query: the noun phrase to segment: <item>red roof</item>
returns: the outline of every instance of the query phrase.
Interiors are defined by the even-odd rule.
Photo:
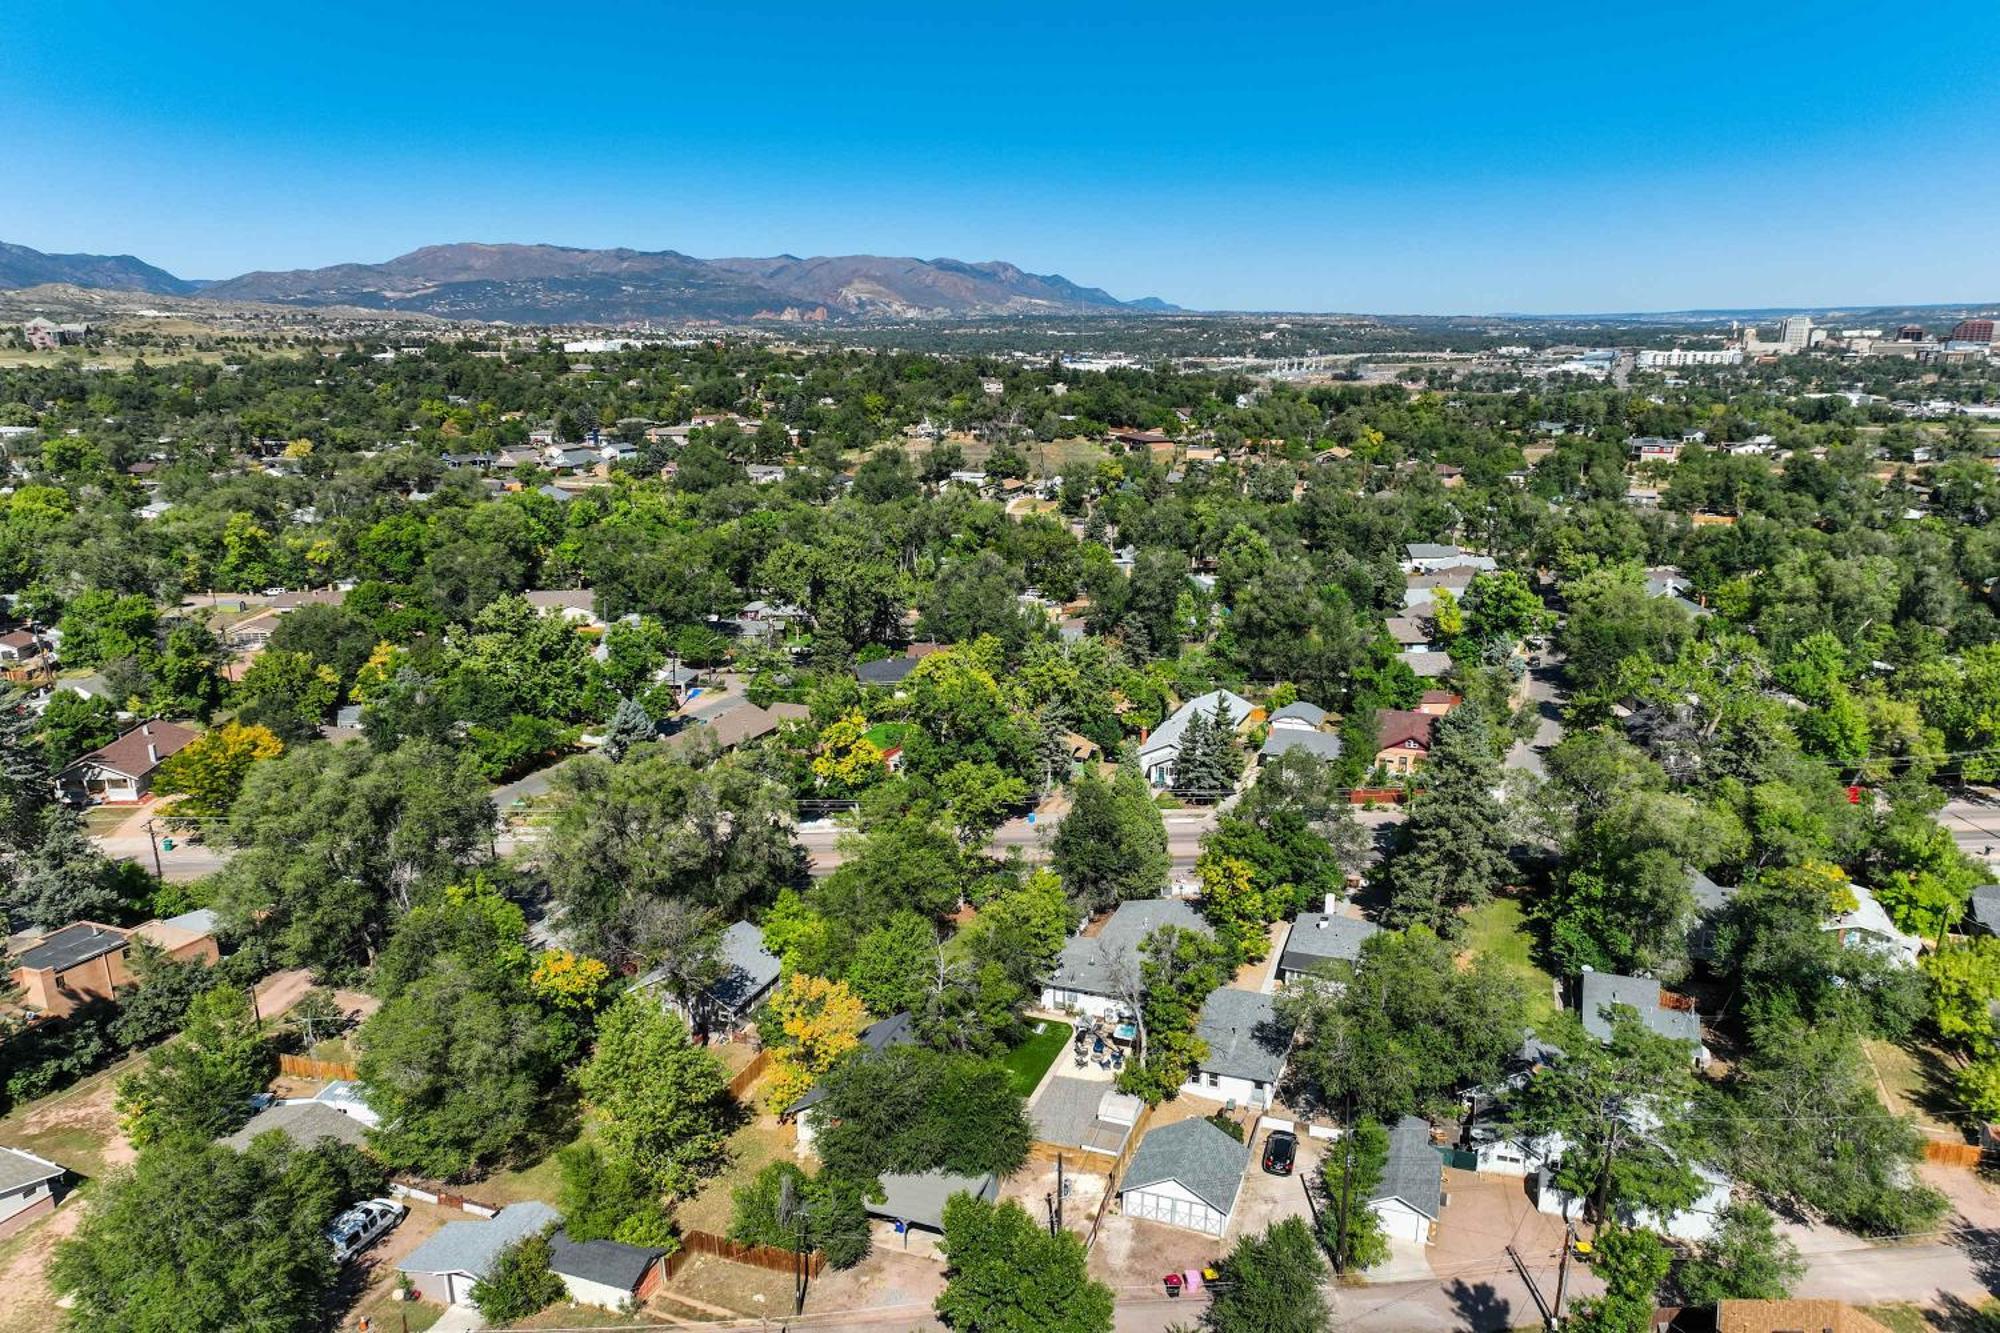
[[[161,762],[193,742],[199,734],[194,730],[163,721],[151,721],[134,728],[107,744],[82,756],[71,768],[88,763],[134,778],[143,777],[152,772]]]
[[[1426,751],[1430,748],[1433,716],[1425,713],[1407,710],[1387,710],[1378,715],[1378,750],[1404,747],[1414,741],[1414,748]]]

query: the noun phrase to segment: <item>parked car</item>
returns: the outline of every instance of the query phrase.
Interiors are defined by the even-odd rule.
[[[336,1263],[345,1263],[397,1225],[407,1213],[407,1207],[392,1199],[376,1198],[360,1202],[342,1213],[329,1225],[326,1234],[332,1245]]]
[[[1262,1168],[1266,1173],[1282,1176],[1292,1174],[1296,1160],[1298,1142],[1295,1134],[1285,1131],[1274,1131],[1268,1136],[1262,1160]]]

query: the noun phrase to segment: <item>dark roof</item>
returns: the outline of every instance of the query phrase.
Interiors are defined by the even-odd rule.
[[[1276,1083],[1290,1045],[1290,1030],[1279,1021],[1274,996],[1225,986],[1213,992],[1204,1004],[1198,1020],[1197,1035],[1207,1044],[1208,1053],[1198,1064],[1199,1070],[1268,1083]]]
[[[597,1283],[633,1293],[651,1268],[665,1253],[663,1249],[641,1247],[604,1239],[579,1243],[570,1240],[565,1232],[559,1232],[550,1239],[550,1267],[557,1274]]]
[[[1330,961],[1354,962],[1359,959],[1362,943],[1382,929],[1374,923],[1340,915],[1318,912],[1300,914],[1288,934],[1280,961],[1281,970],[1308,971]]]
[[[854,665],[853,672],[857,680],[864,684],[893,685],[901,682],[918,664],[917,659],[900,655]]]
[[[1152,1129],[1140,1143],[1119,1186],[1121,1193],[1168,1181],[1176,1182],[1221,1213],[1230,1213],[1240,1188],[1244,1170],[1249,1158],[1249,1148],[1204,1118],[1194,1118]]]
[[[1990,934],[2000,935],[2000,884],[1978,886],[1972,890],[1970,901],[1970,914],[1973,920]]]
[[[1074,937],[1064,946],[1051,986],[1057,989],[1072,989],[1099,995],[1111,995],[1116,962],[1122,961],[1136,972],[1141,960],[1138,947],[1152,931],[1166,924],[1209,934],[1209,928],[1186,900],[1173,898],[1125,900],[1095,937]]]
[[[781,961],[764,947],[761,930],[746,922],[735,922],[723,932],[719,951],[723,974],[709,988],[708,994],[720,1005],[734,1015],[776,982],[781,970]]]
[[[151,721],[136,727],[109,743],[80,757],[66,772],[90,763],[120,774],[137,778],[151,773],[160,763],[193,742],[198,736],[196,731],[163,721]]]
[[[51,969],[60,972],[125,947],[128,939],[121,933],[85,923],[65,927],[44,938],[40,943],[18,954],[15,959],[16,966],[33,970]]]
[[[1414,1116],[1405,1116],[1390,1129],[1388,1152],[1380,1182],[1370,1194],[1369,1203],[1396,1199],[1435,1221],[1442,1208],[1442,1158],[1432,1144],[1429,1122]]]
[[[246,1150],[258,1135],[275,1130],[283,1132],[296,1144],[306,1148],[326,1138],[360,1148],[366,1145],[365,1127],[362,1122],[318,1101],[275,1105],[261,1112],[236,1131],[220,1140],[226,1146],[239,1151]]]
[[[861,1047],[877,1052],[896,1046],[911,1044],[917,1040],[913,1017],[907,1010],[870,1024],[858,1035]],[[824,1082],[815,1085],[787,1108],[784,1114],[794,1116],[823,1100],[825,1093]]]
[[[1377,750],[1401,747],[1407,742],[1413,741],[1426,752],[1431,746],[1433,715],[1409,710],[1384,710],[1377,716]]]
[[[1689,878],[1689,886],[1698,910],[1704,913],[1718,912],[1724,909],[1737,892],[1736,888],[1720,885],[1700,871],[1691,871]]]
[[[1287,727],[1273,727],[1259,753],[1260,758],[1272,758],[1279,757],[1295,749],[1304,750],[1316,757],[1328,760],[1338,759],[1342,753],[1341,739],[1336,735],[1318,731],[1308,731]]]

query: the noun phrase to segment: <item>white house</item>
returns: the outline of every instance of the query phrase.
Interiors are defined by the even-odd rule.
[[[1900,931],[1870,891],[1859,885],[1847,885],[1856,899],[1855,908],[1836,917],[1824,926],[1824,930],[1834,932],[1844,946],[1873,952],[1905,967],[1914,967],[1923,943],[1919,938]]]
[[[1591,970],[1581,976],[1579,1015],[1584,1030],[1602,1042],[1610,1042],[1613,1032],[1612,1014],[1617,1007],[1630,1007],[1645,1026],[1658,1035],[1688,1043],[1691,1061],[1705,1068],[1712,1056],[1701,1040],[1701,1021],[1691,1002],[1663,991],[1658,980]]]
[[[550,1238],[550,1268],[563,1280],[571,1301],[617,1312],[644,1302],[662,1281],[664,1250],[601,1239],[578,1243],[559,1232]]]
[[[85,754],[62,771],[57,780],[65,796],[77,803],[135,803],[150,790],[151,779],[161,763],[193,742],[200,733],[165,721],[149,721],[123,734],[115,740]]]
[[[1729,1206],[1733,1193],[1733,1181],[1725,1174],[1704,1164],[1694,1163],[1691,1168],[1701,1183],[1702,1194],[1687,1207],[1662,1217],[1647,1207],[1625,1210],[1619,1219],[1629,1226],[1644,1228],[1681,1241],[1702,1242],[1714,1235],[1720,1223],[1720,1214]],[[1533,1190],[1538,1211],[1572,1221],[1581,1219],[1587,1201],[1555,1186],[1552,1167],[1541,1166],[1533,1173]]]
[[[446,1306],[470,1306],[473,1285],[490,1272],[503,1249],[560,1221],[557,1212],[546,1203],[530,1200],[508,1205],[490,1219],[457,1221],[447,1223],[397,1265],[419,1297]]]
[[[56,1204],[56,1192],[66,1174],[65,1168],[20,1149],[0,1147],[0,1241],[12,1236],[34,1220],[52,1211]]]
[[[1210,691],[1187,702],[1161,723],[1138,747],[1138,765],[1149,784],[1157,788],[1171,787],[1174,782],[1174,765],[1186,727],[1197,713],[1212,717],[1220,701],[1233,727],[1241,726],[1254,707],[1248,701],[1228,690]]]
[[[1379,1218],[1386,1238],[1418,1244],[1430,1244],[1445,1200],[1443,1189],[1443,1158],[1432,1144],[1430,1125],[1416,1116],[1403,1116],[1389,1132],[1388,1153],[1380,1180],[1368,1198],[1368,1208]]]
[[[1197,1034],[1208,1049],[1180,1090],[1183,1094],[1213,1101],[1260,1107],[1268,1106],[1283,1072],[1292,1032],[1278,1017],[1275,996],[1225,986],[1210,994],[1199,1016]]]
[[[909,1044],[917,1040],[912,1015],[906,1010],[870,1025],[858,1035],[862,1047],[878,1052],[893,1046]],[[813,1151],[818,1124],[814,1108],[825,1098],[824,1086],[817,1084],[783,1111],[784,1117],[791,1120],[795,1127],[797,1153],[802,1156]]]
[[[539,612],[557,614],[571,623],[586,626],[600,626],[601,622],[595,613],[593,590],[587,589],[543,589],[529,590],[523,594],[524,599]]]
[[[1248,1147],[1201,1117],[1153,1128],[1140,1143],[1121,1180],[1117,1201],[1124,1215],[1181,1227],[1219,1238],[1226,1229],[1250,1155]]]
[[[1291,926],[1278,962],[1277,980],[1287,984],[1334,969],[1336,964],[1351,965],[1359,960],[1362,944],[1382,929],[1372,922],[1340,915],[1330,911],[1301,913]],[[1329,909],[1334,902],[1329,894]]]
[[[1126,1015],[1130,984],[1137,980],[1142,959],[1138,948],[1151,931],[1167,925],[1209,933],[1209,928],[1188,902],[1175,898],[1129,900],[1121,904],[1094,937],[1076,936],[1065,945],[1053,975],[1041,994],[1044,1008],[1075,1011],[1094,1018]]]

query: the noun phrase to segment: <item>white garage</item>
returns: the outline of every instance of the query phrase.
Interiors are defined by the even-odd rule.
[[[1125,1216],[1173,1225],[1219,1238],[1226,1228],[1249,1158],[1248,1148],[1205,1119],[1190,1119],[1155,1129],[1146,1135],[1131,1159],[1119,1187],[1119,1206]]]
[[[1405,1116],[1390,1130],[1388,1155],[1381,1179],[1368,1200],[1368,1207],[1377,1215],[1387,1238],[1418,1244],[1430,1244],[1443,1204],[1443,1159],[1431,1142],[1430,1124],[1419,1117]]]

